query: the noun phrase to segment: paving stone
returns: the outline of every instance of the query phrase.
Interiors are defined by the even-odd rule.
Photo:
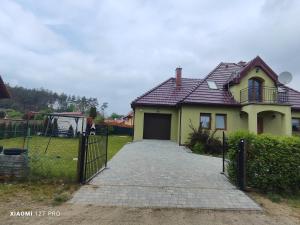
[[[108,164],[108,168],[94,178],[89,185],[85,185],[78,190],[70,202],[76,204],[90,204],[108,206],[151,207],[160,207],[218,209],[251,210],[262,210],[250,197],[234,187],[227,179],[224,175],[220,174],[222,167],[222,159],[218,158],[193,154],[186,151],[185,147],[179,146],[175,142],[167,141],[146,140],[125,145],[113,158]]]

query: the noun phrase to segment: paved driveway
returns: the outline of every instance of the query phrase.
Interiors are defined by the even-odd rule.
[[[82,186],[70,202],[82,204],[90,204],[106,206],[154,207],[169,207],[192,208],[217,209],[260,210],[260,207],[244,193],[238,190],[220,173],[222,166],[222,160],[219,158],[198,155],[187,152],[185,148],[177,145],[176,143],[168,141],[145,140],[125,145],[113,159],[108,164],[108,168],[92,180],[89,185]]]

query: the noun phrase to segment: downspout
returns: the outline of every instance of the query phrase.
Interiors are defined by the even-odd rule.
[[[134,140],[134,136],[135,122],[135,106],[133,109],[133,129],[132,138],[132,142]]]
[[[180,115],[179,128],[179,145],[181,145],[181,128],[182,114],[182,106],[180,106]]]

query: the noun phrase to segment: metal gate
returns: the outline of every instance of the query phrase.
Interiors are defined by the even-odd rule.
[[[80,138],[79,146],[78,163],[78,181],[82,184],[89,182],[93,178],[99,173],[105,169],[107,165],[108,135],[108,126],[103,126],[98,128],[95,135],[91,135],[87,133],[83,133]]]

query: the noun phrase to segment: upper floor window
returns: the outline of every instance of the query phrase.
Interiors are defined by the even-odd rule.
[[[207,81],[207,83],[210,89],[218,89],[217,85],[215,81]]]
[[[295,132],[299,132],[300,130],[300,118],[292,118],[292,130]]]
[[[227,128],[227,118],[226,114],[216,114],[216,129],[226,130]]]
[[[211,114],[209,113],[201,113],[200,116],[200,123],[201,127],[207,129],[211,129]]]
[[[251,103],[251,101],[258,102],[262,102],[263,85],[263,81],[260,79],[256,78],[252,78],[248,80],[248,99]]]

